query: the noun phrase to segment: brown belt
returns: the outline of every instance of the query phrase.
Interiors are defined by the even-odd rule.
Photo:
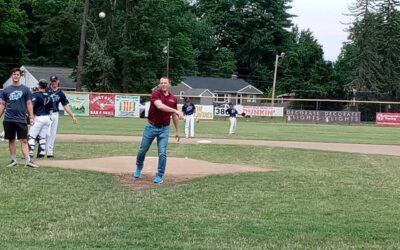
[[[164,127],[169,126],[169,124],[158,124],[154,123],[149,120],[148,119],[148,123],[155,127],[159,128],[163,128]]]

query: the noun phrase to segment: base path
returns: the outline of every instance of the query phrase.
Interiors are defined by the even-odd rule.
[[[383,145],[361,144],[335,143],[305,142],[283,141],[272,141],[250,140],[228,139],[193,138],[189,139],[184,138],[178,143],[191,144],[206,143],[213,144],[236,145],[255,145],[275,147],[296,148],[319,150],[330,151],[355,153],[374,154],[387,155],[400,156],[400,145]],[[57,134],[57,141],[102,141],[125,142],[141,142],[141,136],[121,136],[99,135],[86,135],[64,134]],[[170,143],[176,143],[172,136],[170,139]]]

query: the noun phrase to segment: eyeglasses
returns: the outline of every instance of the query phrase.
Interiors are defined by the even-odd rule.
[[[54,80],[50,82],[54,83],[52,82],[57,82],[57,80]]]

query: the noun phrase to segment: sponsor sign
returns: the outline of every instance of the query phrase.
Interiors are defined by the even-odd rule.
[[[238,111],[239,115],[238,115],[240,118],[240,114],[245,113],[246,116],[257,117],[283,117],[284,115],[284,108],[282,107],[278,107],[258,106],[247,106],[238,105],[234,106]],[[226,116],[226,109],[228,109],[228,106],[224,107],[215,107],[214,110],[216,116]]]
[[[92,116],[114,116],[115,114],[115,95],[113,94],[90,94],[89,97],[89,115]]]
[[[400,126],[400,113],[383,113],[377,112],[376,115],[376,124],[380,126]]]
[[[245,113],[246,116],[256,117],[260,116],[273,117],[282,117],[284,116],[283,107],[276,107],[258,106],[242,106],[242,110],[240,110],[238,109],[239,114]]]
[[[212,121],[214,113],[213,110],[214,109],[213,105],[199,105],[195,104],[196,110],[196,115],[197,119],[205,120],[207,119],[211,119]],[[178,110],[182,111],[182,104],[178,104]]]
[[[115,98],[115,116],[118,117],[139,117],[140,111],[140,97],[138,96],[134,96],[116,95]]]
[[[69,106],[74,115],[81,116],[88,116],[89,114],[89,94],[73,93],[66,93],[66,96],[69,102]]]
[[[360,123],[360,112],[342,111],[324,111],[302,110],[287,110],[286,118],[287,122],[293,122],[316,123],[324,123],[328,124],[332,123],[345,124],[353,124]]]

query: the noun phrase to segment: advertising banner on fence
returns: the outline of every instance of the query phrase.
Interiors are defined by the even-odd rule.
[[[113,94],[90,94],[89,97],[89,115],[92,116],[114,116],[115,114],[115,95]]]
[[[139,117],[140,111],[139,113],[140,105],[140,97],[138,96],[134,96],[116,95],[115,98],[115,116],[118,117]]]
[[[381,113],[377,112],[376,115],[376,124],[380,126],[400,126],[400,113]]]
[[[328,124],[332,123],[341,124],[355,124],[360,123],[360,118],[361,114],[360,112],[342,111],[326,111],[304,110],[287,110],[286,117],[287,122],[291,122],[314,123],[324,123]]]
[[[214,109],[213,105],[199,105],[195,104],[196,110],[196,117],[201,120],[210,119],[212,120],[213,118],[213,109]],[[183,106],[182,104],[178,104],[178,110],[181,111]]]
[[[77,93],[66,93],[67,98],[69,102],[69,106],[71,110],[75,115],[80,116],[88,116],[89,114],[89,94]]]
[[[258,106],[247,106],[237,105],[234,107],[238,110],[239,116],[243,113],[247,116],[256,117],[263,117],[261,116],[268,117],[273,117],[271,116],[278,117],[283,117],[284,115],[284,108],[282,107],[278,107]],[[228,107],[228,106],[224,107],[215,107],[214,111],[216,116],[226,116],[225,112]]]
[[[258,106],[242,106],[242,110],[240,110],[238,109],[239,114],[244,113],[245,113],[246,116],[256,117],[260,116],[273,117],[283,117],[284,115],[284,111],[283,113],[284,108],[282,107],[276,107]]]

